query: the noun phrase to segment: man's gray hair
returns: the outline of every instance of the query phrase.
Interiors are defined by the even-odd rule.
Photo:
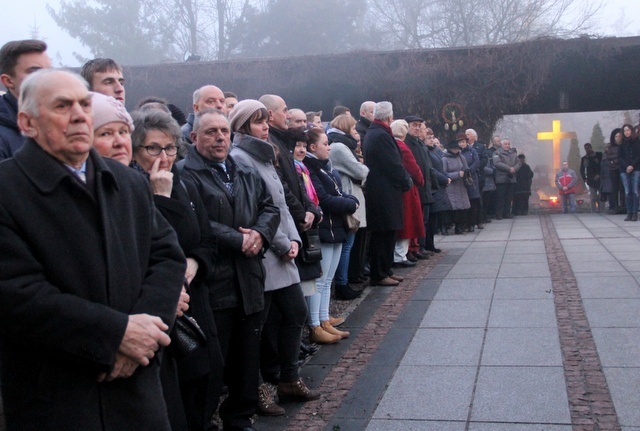
[[[227,116],[221,111],[217,109],[213,108],[207,108],[195,114],[193,123],[192,132],[196,133],[199,130],[201,118],[206,115],[211,114],[219,115],[223,117],[229,123]]]
[[[278,108],[281,97],[277,95],[271,94],[266,94],[261,96],[258,100],[263,104],[264,104],[268,111],[269,110],[274,110]]]
[[[39,116],[37,91],[42,82],[50,78],[52,74],[63,73],[67,74],[77,79],[85,88],[89,89],[89,85],[83,77],[76,73],[64,70],[56,69],[41,69],[28,75],[21,85],[19,101],[18,100],[19,111],[24,112],[31,116],[35,117]]]
[[[474,136],[476,140],[478,139],[478,135],[476,131],[473,129],[470,128],[466,130],[465,133],[466,135],[466,133],[470,133]]]
[[[195,90],[193,94],[193,103],[194,105],[198,103],[200,99],[202,90],[208,87],[214,87],[219,89],[219,87],[215,87],[217,86],[211,84],[207,84]]]
[[[387,120],[393,116],[393,106],[391,102],[386,101],[382,101],[375,104],[374,109],[374,118],[377,120]]]
[[[200,98],[200,95],[203,87],[199,87],[201,88],[196,89],[193,94],[193,103],[194,105],[197,104]]]
[[[359,112],[361,113],[365,111],[366,111],[369,106],[375,106],[375,102],[371,101],[366,101],[362,103],[360,107],[360,111]]]
[[[509,138],[502,138],[501,140],[501,144],[505,144],[503,143],[507,142],[510,144],[511,143]]]

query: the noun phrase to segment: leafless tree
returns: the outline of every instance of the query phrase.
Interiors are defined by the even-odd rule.
[[[523,41],[543,36],[566,37],[579,35],[592,29],[594,17],[601,8],[602,4],[600,0],[400,0],[391,2],[384,0],[369,0],[369,21],[384,38],[389,45],[389,49],[400,48],[429,48],[503,44]]]

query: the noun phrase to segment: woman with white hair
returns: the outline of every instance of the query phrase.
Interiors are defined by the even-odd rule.
[[[414,183],[402,164],[402,158],[396,142],[391,131],[390,125],[393,120],[393,108],[391,102],[377,102],[374,107],[374,120],[368,130],[362,147],[365,163],[369,167],[370,171],[367,177],[367,186],[365,190],[365,197],[367,205],[367,222],[368,228],[371,232],[370,253],[370,265],[371,285],[396,286],[404,279],[392,271],[394,250],[397,231],[403,227],[402,198],[402,193],[409,190]]]
[[[411,176],[414,185],[407,191],[403,193],[403,227],[398,231],[394,253],[394,266],[412,267],[417,264],[408,260],[406,255],[408,253],[410,240],[414,238],[421,238],[425,236],[422,206],[420,199],[418,187],[423,186],[425,182],[422,171],[417,163],[411,150],[404,142],[409,126],[405,120],[397,120],[391,123],[391,128],[402,157],[402,163],[404,167]]]

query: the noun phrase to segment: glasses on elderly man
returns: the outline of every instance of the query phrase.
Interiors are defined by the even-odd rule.
[[[144,146],[141,148],[145,148],[148,154],[152,156],[159,156],[163,150],[167,156],[172,156],[176,155],[178,151],[178,147],[174,145],[169,145],[163,148],[158,145],[150,145],[148,146]]]

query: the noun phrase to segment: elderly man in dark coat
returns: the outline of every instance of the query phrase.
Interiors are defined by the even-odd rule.
[[[218,110],[206,109],[196,114],[191,135],[194,145],[183,162],[183,174],[195,184],[206,208],[210,223],[218,241],[218,257],[214,274],[209,285],[209,297],[215,320],[222,352],[226,362],[224,373],[229,395],[219,408],[224,429],[230,431],[251,431],[251,416],[256,412],[258,401],[260,331],[263,322],[265,271],[262,261],[266,250],[270,247],[280,223],[280,213],[262,179],[252,168],[239,164],[230,155],[230,125],[224,113]]]
[[[422,173],[424,180],[424,186],[418,186],[418,190],[422,207],[425,236],[429,230],[429,221],[431,206],[434,202],[432,194],[432,189],[437,189],[438,185],[434,170],[432,166],[432,162],[425,144],[420,138],[421,125],[425,122],[422,118],[414,115],[410,115],[405,118],[409,126],[407,134],[404,141],[411,151]],[[409,247],[409,253],[412,257],[420,259],[428,258],[421,252],[426,252],[426,237],[413,239]]]
[[[19,105],[18,124],[28,138],[20,152],[0,166],[0,290],[0,340],[2,391],[8,430],[170,430],[160,382],[156,352],[171,341],[166,333],[174,320],[186,264],[174,232],[156,210],[148,184],[142,176],[116,161],[103,159],[92,149],[93,137],[91,96],[80,76],[65,71],[43,70],[30,75],[23,83]]]
[[[495,170],[494,176],[497,189],[496,194],[496,219],[499,220],[505,218],[509,219],[514,217],[511,209],[516,180],[516,172],[520,169],[521,164],[517,156],[517,151],[511,148],[511,144],[509,139],[503,139],[501,143],[501,147],[494,152],[493,159]]]
[[[402,200],[403,192],[407,191],[412,187],[413,183],[411,178],[403,166],[400,152],[391,131],[390,125],[393,120],[393,108],[391,102],[376,102],[374,109],[374,120],[366,135],[363,147],[365,163],[370,168],[365,193],[367,205],[367,225],[371,232],[370,253],[370,276],[372,285],[393,286],[397,285],[402,278],[393,274],[391,268],[393,264],[393,255],[396,238],[396,232],[403,228],[403,219]]]

